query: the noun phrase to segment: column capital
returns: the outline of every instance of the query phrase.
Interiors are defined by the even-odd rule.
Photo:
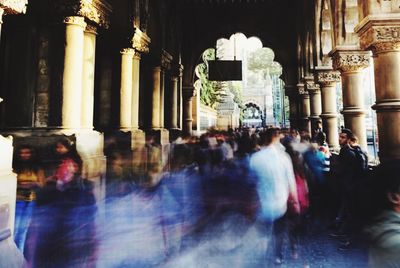
[[[54,0],[53,4],[58,12],[64,15],[71,15],[80,16],[92,22],[101,27],[108,29],[110,24],[110,15],[112,11],[111,5],[109,4],[107,0]]]
[[[171,67],[172,75],[178,77],[182,77],[183,75],[184,66],[182,64],[178,63],[175,63],[171,64]]]
[[[182,97],[185,99],[190,99],[195,96],[195,87],[193,86],[183,86],[182,89]]]
[[[316,66],[314,76],[315,74],[315,81],[321,85],[322,87],[324,86],[328,86],[333,85],[338,82],[340,82],[341,78],[340,73],[336,71],[333,71],[332,68],[328,67],[317,67]]]
[[[160,63],[161,61],[161,66],[163,70],[170,70],[171,68],[171,63],[173,58],[171,54],[169,54],[166,50],[162,50],[161,52]]]
[[[28,4],[28,0],[0,0],[0,9],[3,9],[6,14],[14,14],[25,13],[26,11],[26,5]]]
[[[134,34],[131,40],[132,46],[137,52],[142,53],[148,53],[149,51],[149,45],[151,41],[150,37],[148,37],[148,35],[140,30],[139,28],[135,28],[134,30]]]
[[[124,48],[120,50],[120,53],[123,55],[129,55],[133,56],[135,54],[135,50],[131,48]]]
[[[300,83],[296,85],[298,92],[299,95],[304,96],[309,96],[308,90],[307,92],[305,89],[305,85],[304,83]]]
[[[68,16],[67,18],[66,16],[63,22],[66,24],[79,26],[85,29],[87,25],[85,22],[85,21],[84,17],[76,16]]]
[[[371,55],[372,55],[370,51],[363,51],[356,47],[352,48],[347,48],[343,47],[343,48],[338,47],[330,53],[333,59],[333,68],[343,73],[350,72],[359,72],[366,68],[370,66]]]
[[[370,15],[364,18],[357,26],[355,30],[358,34],[360,38],[360,45],[362,49],[373,49],[374,53],[377,53],[389,51],[400,51],[400,13],[392,13],[390,14],[382,14]]]
[[[316,84],[313,76],[308,76],[303,79],[303,81],[305,86],[305,90],[309,92],[311,94],[315,94],[320,92],[320,86],[317,84]]]
[[[85,32],[88,33],[96,35],[98,34],[97,32],[97,28],[96,26],[91,24],[87,24],[86,29],[85,27]]]

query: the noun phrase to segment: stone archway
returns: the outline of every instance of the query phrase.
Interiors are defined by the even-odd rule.
[[[262,112],[264,111],[263,107],[259,105],[255,102],[249,102],[247,103],[246,103],[242,113],[243,114],[242,123],[242,127],[249,127],[253,128],[257,127],[261,127],[265,126],[265,114]]]

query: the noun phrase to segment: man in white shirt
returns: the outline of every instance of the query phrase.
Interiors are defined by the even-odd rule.
[[[284,232],[286,231],[286,221],[285,217],[288,207],[288,200],[290,200],[291,209],[298,213],[300,209],[298,202],[297,193],[293,168],[290,158],[280,143],[280,133],[278,129],[271,128],[261,135],[261,142],[262,146],[260,151],[252,155],[250,162],[250,170],[252,178],[257,182],[257,190],[260,202],[260,207],[258,215],[259,220],[266,223],[268,226],[272,226],[275,237],[276,245],[275,243],[276,263],[278,264],[282,263],[282,245]]]

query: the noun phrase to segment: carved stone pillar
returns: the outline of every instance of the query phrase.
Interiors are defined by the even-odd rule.
[[[192,85],[187,87],[183,87],[182,94],[183,92],[183,132],[189,134],[191,134],[192,130],[192,120],[193,122],[192,113],[192,98],[194,97],[195,89]]]
[[[343,114],[345,123],[345,127],[351,129],[356,136],[358,137],[360,146],[365,150],[367,150],[367,143],[365,117],[364,100],[363,75],[362,70],[368,67],[370,63],[370,51],[350,50],[343,50],[339,48],[331,52],[333,59],[333,67],[341,72],[343,103]]]
[[[139,96],[140,74],[140,62],[141,58],[140,53],[136,52],[135,52],[133,56],[132,63],[132,87],[131,118],[131,124],[132,130],[138,130],[139,128]]]
[[[296,86],[286,85],[285,88],[285,94],[288,96],[289,100],[289,119],[291,128],[298,128],[299,126],[298,122],[299,114],[299,98],[298,91]]]
[[[0,41],[1,39],[1,34],[3,21],[4,9],[0,7]]]
[[[120,97],[120,130],[130,131],[132,127],[132,89],[133,61],[134,49],[130,48],[125,48],[121,50],[121,74]]]
[[[149,51],[149,44],[151,40],[147,35],[136,28],[132,40],[132,46],[135,50],[132,61],[133,62],[132,69],[132,82],[131,117],[132,139],[131,143],[133,149],[140,147],[145,144],[145,135],[143,131],[139,129],[139,112],[140,80],[140,70],[141,54],[147,54]]]
[[[165,117],[164,119],[165,111],[165,100],[166,76],[166,72],[170,70],[171,69],[171,65],[172,57],[169,53],[164,50],[162,50],[161,55],[161,72],[160,93],[160,127],[163,128],[165,127]]]
[[[179,78],[176,76],[171,76],[171,104],[170,123],[170,128],[173,129],[177,129],[178,127],[178,113],[177,115],[178,109],[178,84]]]
[[[93,123],[94,101],[94,88],[95,66],[95,60],[96,38],[97,32],[95,27],[88,25],[84,33],[84,44],[83,57],[82,80],[82,90],[81,123],[81,128],[86,129],[93,129]]]
[[[355,30],[360,36],[360,43],[361,49],[372,49],[374,53],[374,62],[376,97],[376,103],[373,107],[377,113],[377,118],[379,137],[379,155],[381,162],[400,158],[400,74],[400,13],[394,13],[392,14],[387,14],[368,16],[357,26]]]
[[[305,89],[305,88],[304,84],[299,83],[297,86],[299,94],[300,102],[300,129],[301,131],[305,131],[311,134],[310,113],[310,97],[308,93]]]
[[[334,72],[330,67],[315,67],[315,78],[317,82],[321,85],[322,105],[322,112],[321,116],[323,125],[323,130],[326,134],[327,138],[327,142],[330,148],[335,149],[339,149],[338,136],[338,119],[337,108],[336,87],[336,83],[340,81],[340,75],[338,72]]]
[[[310,114],[311,128],[312,130],[316,129],[317,125],[317,121],[321,120],[320,116],[322,112],[321,95],[320,86],[314,82],[314,77],[309,76],[311,77],[307,77],[304,79],[305,85],[305,90],[308,91],[310,98]]]
[[[82,89],[82,79],[84,40],[84,31],[86,27],[86,24],[83,17],[74,16],[64,18],[66,26],[65,50],[64,63],[62,92],[62,128],[67,129],[79,129],[81,126],[81,111]]]
[[[151,108],[151,127],[153,130],[157,130],[161,128],[160,119],[160,101],[161,73],[161,67],[157,66],[159,67],[154,67],[152,70],[152,87]]]

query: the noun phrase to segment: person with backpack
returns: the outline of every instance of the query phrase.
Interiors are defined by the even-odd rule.
[[[351,244],[352,231],[354,231],[354,201],[355,191],[358,181],[359,171],[359,160],[357,159],[356,152],[350,145],[351,140],[354,136],[350,129],[342,128],[339,137],[339,143],[341,147],[338,157],[338,163],[332,171],[338,180],[340,200],[340,208],[336,218],[337,227],[337,231],[330,234],[331,237],[342,238],[341,243],[340,250],[345,250],[349,248]]]
[[[366,172],[368,171],[368,155],[366,151],[364,151],[358,143],[358,139],[353,133],[353,135],[350,139],[349,143],[351,147],[354,151],[357,161],[356,172],[357,172],[359,177],[358,179],[362,179],[362,177],[367,176]]]

